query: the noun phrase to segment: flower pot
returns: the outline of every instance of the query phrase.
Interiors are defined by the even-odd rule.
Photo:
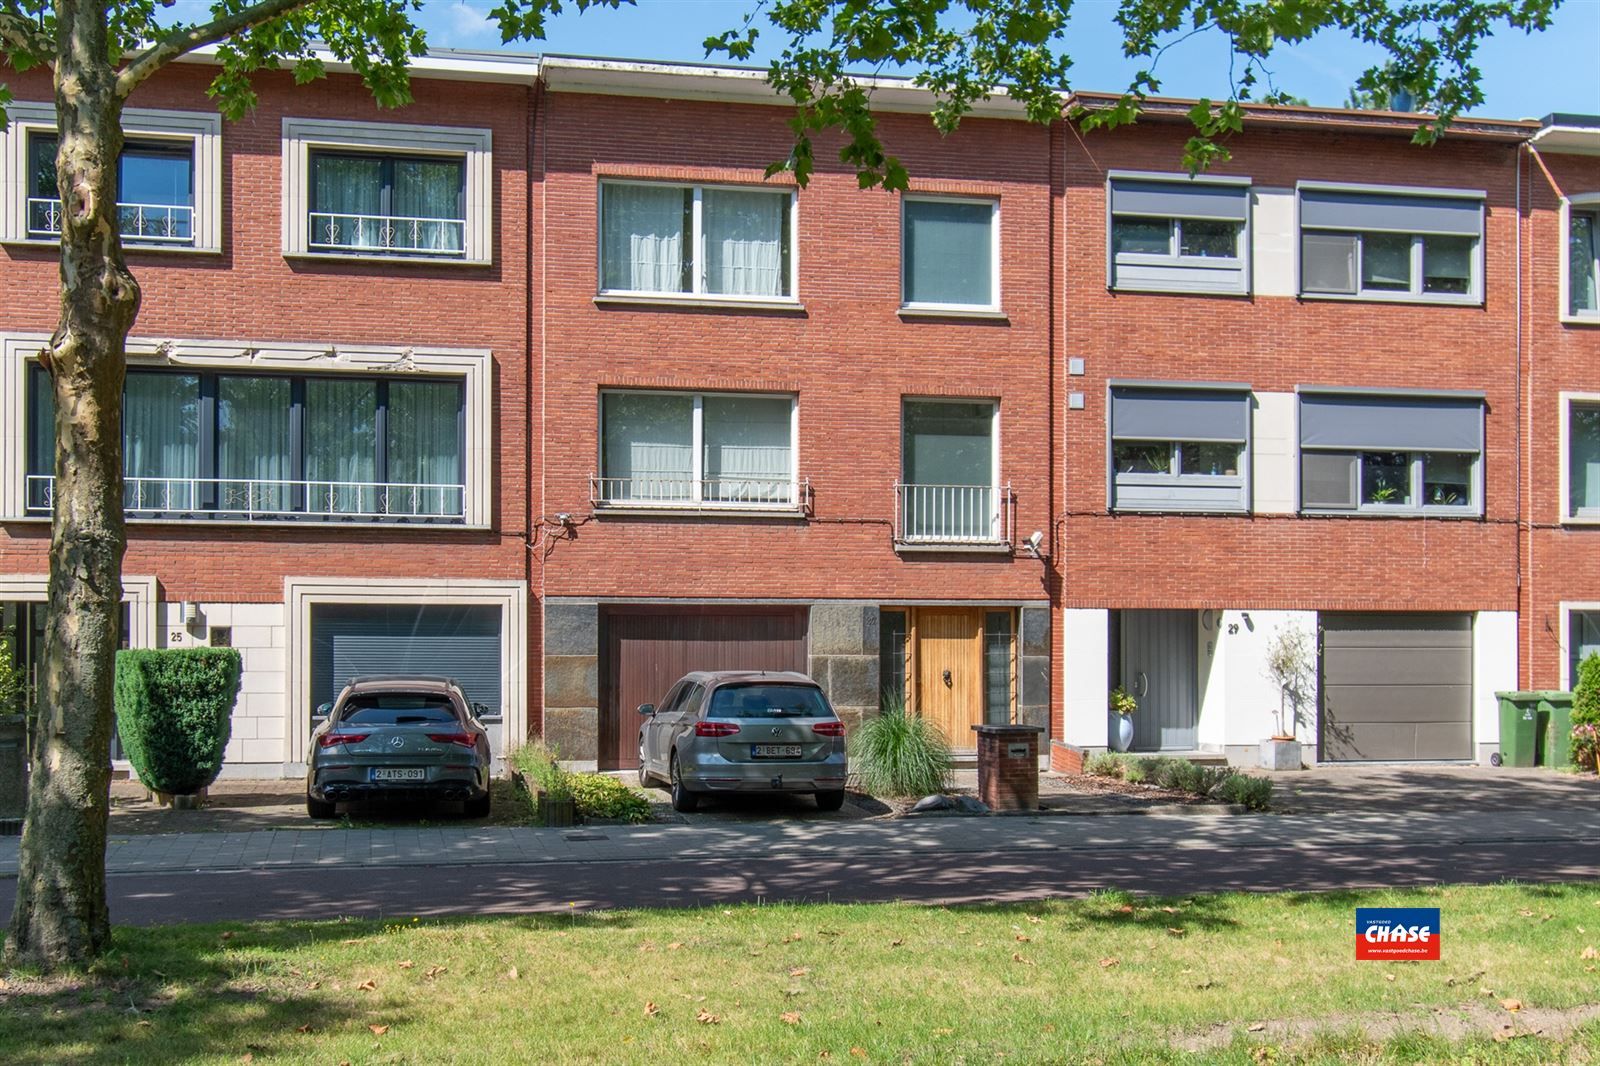
[[[1260,763],[1263,770],[1278,771],[1301,770],[1303,766],[1303,757],[1302,746],[1297,739],[1271,738],[1262,741],[1260,745]]]
[[[1117,752],[1127,752],[1131,746],[1134,734],[1134,724],[1131,716],[1123,715],[1116,715],[1116,728],[1112,738],[1113,744]]]
[[[547,793],[538,792],[537,810],[540,823],[547,827],[570,827],[577,824],[577,818],[574,798],[570,796],[554,798]]]

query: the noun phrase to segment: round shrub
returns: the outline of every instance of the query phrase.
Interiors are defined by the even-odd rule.
[[[1600,726],[1600,652],[1592,652],[1580,662],[1571,715],[1573,725],[1591,725]]]
[[[141,782],[154,791],[178,795],[193,794],[209,786],[218,777],[231,731],[231,713],[237,696],[242,663],[238,650],[227,648],[198,648],[190,649],[137,649],[118,652],[115,674],[115,706],[121,743]]]

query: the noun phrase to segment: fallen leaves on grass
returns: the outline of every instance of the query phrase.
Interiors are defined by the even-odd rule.
[[[1586,946],[1580,954],[1580,958],[1587,960],[1595,959],[1600,956],[1600,952],[1593,946]]]
[[[800,977],[810,973],[810,968],[801,966],[789,969],[789,976],[794,977]]]
[[[862,1048],[853,1045],[850,1050],[850,1054],[855,1057],[866,1059],[867,1057],[867,1052]]]
[[[1120,965],[1120,960],[1115,957],[1106,957],[1099,960],[1100,968],[1107,969]]]
[[[1264,1031],[1266,1027],[1264,1023],[1257,1022],[1250,1024],[1247,1028],[1249,1032],[1260,1032]]]
[[[789,943],[803,939],[803,934],[797,930],[783,938],[783,943]]]
[[[1018,942],[1024,943],[1031,942],[1032,938],[1025,934],[1017,933],[1014,938]]]
[[[409,959],[401,961],[397,964],[399,969],[408,970],[415,967],[415,962]]]
[[[652,1001],[646,1003],[643,1012],[643,1016],[647,1018],[653,1018],[658,1016],[660,1012],[660,1006]]]
[[[513,966],[508,970],[506,975],[509,980],[520,980],[520,974],[517,967]]]
[[[428,969],[424,975],[428,980],[436,979],[448,971],[448,968],[444,966],[433,966]]]
[[[681,949],[685,945],[681,942],[673,942],[668,945],[669,949],[675,951]]]
[[[376,1036],[383,1036],[389,1031],[390,1026],[386,1024],[370,1024],[366,1027]]]
[[[309,1034],[313,1032],[313,1027],[309,1022],[296,1028],[295,1032],[301,1034]]]
[[[1513,1013],[1523,1010],[1523,1005],[1520,1000],[1512,998],[1507,998],[1500,1001],[1501,1006],[1506,1010]]]
[[[1172,927],[1168,927],[1166,931],[1170,936],[1183,938],[1186,934],[1186,930],[1182,928]]]
[[[1029,966],[1033,966],[1037,964],[1025,957],[1020,952],[1012,954],[1012,961],[1018,963]]]
[[[701,1024],[710,1025],[719,1024],[721,1020],[720,1016],[709,1011],[704,1008],[700,1008],[696,1015],[696,1021]]]
[[[904,944],[904,938],[897,938],[890,941],[890,947],[898,947]]]
[[[793,1026],[800,1024],[802,1017],[799,1012],[790,1011],[782,1012],[779,1016],[781,1021],[785,1024]]]
[[[357,990],[364,991],[376,991],[376,983],[373,979],[368,979],[357,985]]]

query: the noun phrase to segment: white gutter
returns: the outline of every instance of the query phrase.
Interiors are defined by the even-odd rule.
[[[535,55],[508,53],[437,50],[409,60],[408,66],[411,77],[418,78],[528,85],[536,84],[540,77],[541,59]],[[180,56],[175,62],[215,66],[220,64],[215,45]],[[312,54],[322,62],[329,73],[354,74],[351,64],[336,59],[328,49],[318,48]],[[290,69],[293,62],[285,61],[279,65],[284,69]]]

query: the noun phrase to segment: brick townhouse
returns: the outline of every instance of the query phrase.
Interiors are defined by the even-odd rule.
[[[1019,720],[1047,727],[1061,767],[1108,743],[1107,692],[1119,684],[1141,697],[1135,748],[1244,754],[1271,730],[1277,695],[1261,674],[1267,641],[1284,626],[1304,631],[1320,653],[1297,728],[1323,759],[1476,759],[1495,747],[1492,691],[1554,675],[1565,654],[1535,648],[1538,611],[1566,638],[1600,628],[1600,588],[1582,587],[1583,505],[1555,507],[1556,454],[1523,460],[1519,440],[1549,449],[1558,405],[1575,462],[1587,442],[1582,345],[1594,340],[1592,213],[1594,126],[1464,120],[1431,150],[1409,145],[1414,118],[1311,109],[1256,110],[1227,162],[1197,180],[1180,173],[1184,103],[1158,102],[1137,126],[1105,133],[1032,125],[1004,98],[983,103],[952,137],[939,138],[916,89],[886,81],[874,93],[886,138],[914,176],[911,192],[861,191],[823,138],[808,187],[762,173],[789,150],[788,112],[757,72],[701,66],[439,52],[419,62],[413,106],[381,113],[346,73],[306,88],[269,75],[248,118],[223,123],[208,106],[204,63],[167,71],[134,100],[123,163],[123,230],[147,298],[132,344],[127,404],[129,644],[234,644],[247,667],[228,773],[296,773],[314,710],[352,673],[447,668],[500,725],[500,746],[541,731],[577,766],[636,766],[637,704],[660,701],[690,668],[797,668],[814,674],[849,721],[901,701],[969,748],[975,723]],[[33,357],[55,318],[48,80],[24,74],[0,155],[0,278],[0,405],[0,604],[32,656],[44,587],[50,493],[48,398]],[[1592,260],[1562,267],[1558,308],[1553,275],[1582,232]]]
[[[413,106],[381,112],[355,78],[338,74],[306,91],[282,73],[258,78],[260,105],[240,122],[223,122],[205,92],[214,67],[180,64],[139,90],[126,111],[120,211],[128,258],[143,287],[143,307],[130,344],[124,423],[129,531],[125,641],[133,646],[235,645],[245,669],[226,762],[229,774],[279,776],[302,764],[313,711],[352,672],[447,662],[509,736],[525,734],[538,628],[530,624],[527,484],[540,439],[527,423],[528,116],[536,79],[529,63],[458,55],[419,62]],[[36,352],[55,324],[57,274],[52,90],[47,72],[6,73],[16,99],[0,143],[0,288],[6,293],[0,324],[0,604],[30,661],[41,638],[51,503],[50,396]]]

